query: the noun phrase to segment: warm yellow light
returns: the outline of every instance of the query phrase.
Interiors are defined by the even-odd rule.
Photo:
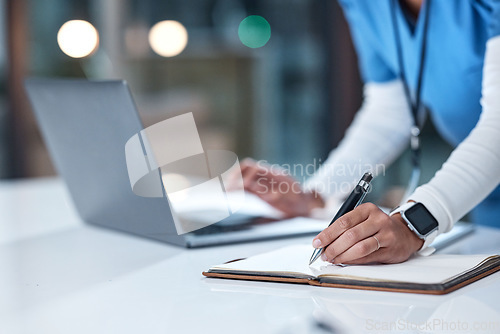
[[[89,55],[98,47],[99,39],[98,33],[94,26],[87,21],[79,20],[71,20],[63,24],[59,30],[57,36],[58,45],[65,54],[74,58],[81,58]]]
[[[156,23],[151,29],[149,33],[149,42],[151,47],[158,55],[166,57],[172,57],[181,53],[187,45],[188,39],[188,34],[186,29],[180,22],[172,20],[167,20]]]

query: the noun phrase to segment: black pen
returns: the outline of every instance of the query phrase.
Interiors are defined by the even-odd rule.
[[[370,188],[370,183],[373,177],[372,173],[365,173],[354,189],[348,197],[340,208],[337,213],[328,226],[330,226],[339,218],[345,214],[355,209],[363,200]],[[315,250],[312,255],[309,264],[310,265],[315,262],[322,252],[326,246],[325,247],[316,249]]]

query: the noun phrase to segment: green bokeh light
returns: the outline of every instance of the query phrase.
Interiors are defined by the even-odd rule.
[[[240,24],[238,30],[238,34],[241,42],[248,47],[253,48],[259,48],[265,45],[269,40],[271,36],[271,28],[269,23],[263,17],[256,15],[252,15],[245,18]]]

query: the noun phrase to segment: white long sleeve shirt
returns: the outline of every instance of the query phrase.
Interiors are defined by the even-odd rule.
[[[484,199],[500,184],[500,36],[491,38],[487,43],[483,71],[482,96],[481,102],[482,110],[481,117],[472,131],[455,149],[442,167],[429,182],[416,189],[409,199],[423,203],[439,222],[439,234],[449,231],[455,223]],[[408,144],[412,119],[405,97],[401,80],[385,83],[366,83],[364,89],[364,101],[362,106],[339,146],[331,152],[328,158],[314,176],[305,183],[305,189],[315,189],[326,199],[344,195],[365,170],[370,170],[377,174],[383,170],[383,166],[391,163],[404,149]]]

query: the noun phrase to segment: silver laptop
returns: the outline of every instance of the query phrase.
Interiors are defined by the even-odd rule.
[[[126,82],[122,81],[103,81],[44,79],[27,79],[25,84],[35,115],[56,169],[65,181],[80,217],[87,223],[122,231],[186,247],[196,247],[265,239],[305,235],[314,235],[325,227],[323,222],[314,223],[309,220],[301,219],[282,221],[245,214],[241,215],[236,214],[221,222],[184,235],[177,235],[173,219],[166,198],[145,198],[135,195],[131,189],[125,159],[125,142],[143,128]]]
[[[130,137],[144,129],[125,81],[103,81],[44,79],[27,79],[25,85],[36,117],[55,166],[59,173],[65,181],[80,217],[87,223],[187,247],[198,247],[231,243],[317,234],[327,226],[325,222],[302,218],[281,221],[247,214],[236,214],[220,222],[187,234],[177,235],[172,215],[166,198],[146,198],[135,195],[131,189],[125,159],[125,144]],[[451,233],[440,236],[436,243],[437,248],[441,248],[466,235],[472,231],[471,224],[457,224]]]

